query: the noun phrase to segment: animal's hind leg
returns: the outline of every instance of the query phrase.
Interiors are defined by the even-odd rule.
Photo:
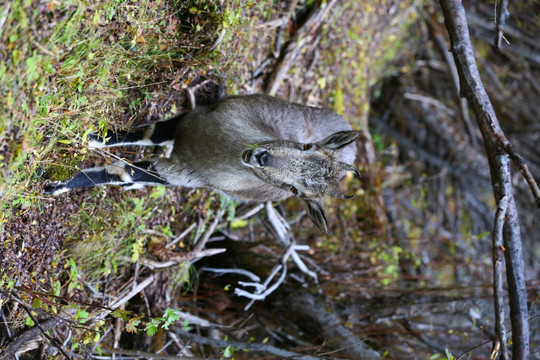
[[[93,148],[99,148],[119,146],[130,145],[143,145],[147,146],[152,145],[164,146],[173,144],[177,125],[182,116],[182,114],[171,119],[146,126],[137,127],[132,130],[127,130],[118,132],[108,131],[104,137],[97,134],[91,134],[90,136],[91,140],[89,145]]]
[[[159,160],[144,160],[131,164],[124,162],[118,162],[102,167],[84,169],[69,180],[65,182],[55,182],[45,187],[44,192],[46,194],[57,195],[78,187],[89,187],[105,185],[120,185],[127,189],[141,188],[147,185],[168,185],[169,183],[162,177],[158,173],[155,168],[156,164]]]

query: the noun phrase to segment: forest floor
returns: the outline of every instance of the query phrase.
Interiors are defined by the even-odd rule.
[[[423,2],[367,1],[360,6],[354,1],[142,1],[135,3],[124,1],[31,2],[10,0],[0,10],[0,241],[0,359],[59,358],[232,358],[236,359],[333,358],[448,359],[454,357],[489,359],[493,330],[491,246],[494,207],[489,170],[474,117],[457,95],[455,71],[440,8]],[[356,199],[328,203],[329,234],[323,234],[313,227],[297,200],[287,200],[271,209],[257,204],[239,203],[207,190],[157,187],[127,192],[115,187],[78,190],[55,197],[43,196],[43,187],[52,180],[65,180],[82,168],[115,161],[160,155],[161,149],[126,147],[105,151],[87,149],[88,134],[160,121],[191,109],[190,92],[198,99],[215,98],[222,87],[229,94],[269,93],[293,102],[330,108],[343,115],[362,133],[356,165],[362,171],[362,181],[346,178],[343,185]],[[533,3],[512,8],[506,34],[510,44],[499,54],[492,49],[491,7],[470,7],[468,19],[483,79],[509,139],[528,162],[535,179],[540,179],[540,122],[540,44],[540,28]],[[519,172],[514,179],[524,244],[533,358],[540,358],[540,321],[537,301],[540,294],[540,216]],[[297,254],[318,280],[289,260],[286,280],[266,299],[253,302],[235,292],[247,278],[238,273],[216,273],[213,269],[242,269],[265,279],[285,253],[270,216],[275,211],[288,221],[295,242],[310,248]],[[208,237],[207,248],[194,254],[196,242]],[[227,249],[216,256],[213,249]]]

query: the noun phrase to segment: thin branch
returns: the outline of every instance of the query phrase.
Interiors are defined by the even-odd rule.
[[[501,50],[502,39],[504,38],[504,30],[506,22],[506,18],[510,15],[507,8],[507,0],[501,0],[495,2],[495,8],[496,14],[495,14],[497,33],[495,39],[495,46],[497,50]]]
[[[229,273],[242,275],[248,277],[253,281],[256,282],[260,282],[260,277],[253,273],[247,270],[241,269],[234,269],[218,268],[204,267],[199,270],[199,272],[207,271],[210,272],[217,274],[231,274]]]
[[[328,12],[337,2],[337,0],[330,0],[328,1],[320,1],[314,4],[310,12],[304,21],[291,36],[284,49],[283,48],[278,60],[264,87],[264,92],[271,95],[275,95],[280,85],[281,81],[294,63],[302,48],[308,41],[308,34],[310,34],[313,28],[319,27]]]
[[[32,310],[21,300],[15,295],[11,294],[11,298],[15,301],[19,303],[35,324],[44,337],[48,339],[62,354],[65,358],[71,360],[71,357],[67,354],[63,348],[62,344],[56,339],[51,337],[47,333],[47,331],[56,326],[60,321],[59,319],[49,319],[42,324],[40,324],[39,320],[32,314]]]
[[[154,275],[152,274],[141,282],[133,289],[126,294],[122,296],[113,303],[109,305],[109,309],[99,313],[95,320],[97,321],[102,319],[106,317],[110,313],[124,304],[151,284],[154,282]]]
[[[259,281],[253,282],[245,282],[239,281],[238,284],[245,287],[253,287],[256,289],[252,293],[242,289],[236,288],[234,293],[238,296],[242,296],[251,299],[244,309],[247,311],[253,304],[257,300],[263,300],[277,289],[282,284],[286,277],[287,273],[287,262],[289,258],[292,258],[302,272],[313,278],[318,285],[318,281],[316,273],[310,271],[297,254],[296,250],[309,250],[309,246],[301,245],[296,245],[293,240],[282,256],[279,263],[275,265],[271,272],[263,283]],[[271,285],[270,284],[280,271],[282,271],[278,279]]]
[[[198,344],[207,345],[217,348],[222,349],[230,346],[236,349],[261,352],[271,354],[281,358],[290,358],[298,360],[317,360],[321,358],[313,356],[304,355],[290,351],[281,349],[269,344],[262,344],[250,342],[249,343],[237,341],[228,341],[209,338],[187,332],[175,326],[174,327],[175,332],[180,336],[188,339]]]
[[[527,300],[527,292],[525,283],[523,254],[519,222],[512,187],[508,147],[509,143],[501,129],[492,104],[486,92],[479,74],[471,41],[464,7],[460,0],[440,0],[441,5],[451,42],[451,48],[460,77],[460,95],[467,98],[473,109],[479,127],[483,137],[490,167],[494,195],[497,205],[506,197],[508,201],[507,216],[504,217],[503,234],[505,251],[506,269],[512,328],[512,347],[513,359],[528,359],[530,351]]]
[[[491,359],[495,359],[499,353],[501,360],[508,360],[508,354],[506,344],[506,330],[505,326],[503,284],[503,260],[504,256],[503,235],[504,218],[506,215],[508,207],[508,196],[504,196],[500,201],[496,212],[494,228],[492,236],[493,266],[493,282],[494,294],[495,316],[495,337],[492,348]]]
[[[286,248],[294,241],[290,232],[290,227],[286,220],[279,214],[273,206],[272,201],[267,201],[265,205],[268,220],[274,230],[274,234],[279,245]]]
[[[177,243],[186,236],[195,228],[196,224],[194,223],[192,223],[187,229],[182,232],[179,236],[175,238],[169,243],[165,246],[168,249],[175,245]]]
[[[154,353],[138,350],[120,349],[111,347],[104,343],[101,343],[100,346],[104,348],[110,352],[114,354],[118,354],[129,355],[130,357],[141,358],[157,359],[162,360],[184,360],[188,359],[193,360],[218,360],[213,358],[189,357],[161,354]]]
[[[536,203],[537,207],[540,207],[540,188],[539,188],[522,156],[514,151],[512,144],[504,138],[496,138],[500,141],[500,146],[510,157],[512,161],[524,177],[529,186]]]
[[[227,250],[223,248],[213,248],[211,249],[204,249],[200,251],[193,251],[172,256],[165,261],[161,262],[146,258],[141,258],[140,261],[148,268],[153,270],[167,268],[171,267],[187,262],[194,262],[202,258],[216,255],[222,253]],[[126,256],[122,256],[118,258],[125,261],[130,261],[131,258]]]
[[[6,7],[5,7],[1,17],[0,18],[0,37],[2,36],[4,25],[10,10],[11,4],[11,2],[10,2],[6,4]]]
[[[2,320],[3,323],[5,327],[7,337],[10,339],[12,338],[12,334],[10,330],[9,324],[5,316],[4,311],[4,307],[2,306],[0,306],[0,313]],[[0,293],[0,301],[2,300],[3,294],[4,293]]]
[[[202,251],[208,240],[216,228],[227,208],[228,201],[227,197],[225,201],[222,205],[221,208],[216,215],[214,219],[214,220],[210,226],[205,232],[201,239],[198,240],[192,251],[192,252],[196,254]]]
[[[56,318],[51,318],[41,323],[39,328],[36,326],[25,331],[15,338],[8,344],[0,355],[0,360],[10,360],[15,358],[15,355],[22,346],[35,338],[39,335],[44,331],[47,331],[53,328],[59,324],[60,320]]]
[[[445,60],[450,70],[452,77],[457,96],[459,96],[459,77],[455,62],[454,60],[448,51],[446,44],[442,36],[437,32],[434,37],[437,45]],[[472,122],[469,115],[468,104],[466,98],[460,97],[459,103],[462,117],[465,125],[466,130],[468,134],[472,145],[475,149],[478,144],[477,138],[473,128]],[[434,27],[429,21],[430,26]]]

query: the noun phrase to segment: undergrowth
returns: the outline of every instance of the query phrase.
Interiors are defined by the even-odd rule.
[[[176,190],[160,188],[136,192],[124,192],[96,189],[65,195],[60,199],[42,196],[43,185],[49,181],[66,179],[88,163],[110,163],[118,154],[87,151],[86,143],[89,133],[128,127],[140,121],[141,113],[154,121],[180,111],[187,87],[195,77],[222,62],[220,50],[210,50],[217,42],[223,29],[227,29],[227,38],[218,44],[228,54],[227,42],[242,24],[239,1],[231,1],[222,6],[220,1],[203,0],[181,1],[73,1],[36,3],[30,0],[10,2],[1,9],[0,16],[4,21],[0,31],[0,234],[3,244],[0,280],[3,289],[28,288],[55,296],[64,295],[73,296],[90,290],[97,293],[118,276],[122,276],[141,255],[178,231],[185,220],[209,208],[200,202],[209,200],[198,191],[181,198],[184,216],[179,214],[169,196]],[[67,229],[67,233],[39,232],[39,213],[54,211],[60,200],[70,212],[63,214],[43,214]],[[189,272],[181,270],[171,278],[179,287],[189,280]],[[55,256],[43,259],[43,246],[59,248]],[[23,263],[31,252],[33,261],[29,264]],[[232,59],[224,62],[234,67]]]
[[[81,1],[53,2],[34,7],[32,1],[11,1],[1,38],[0,89],[2,121],[0,127],[0,135],[2,139],[1,184],[2,203],[0,212],[8,216],[7,206],[21,205],[25,208],[40,200],[39,187],[33,185],[45,169],[56,179],[62,179],[73,173],[77,164],[86,158],[85,142],[90,132],[103,131],[108,127],[120,127],[125,124],[114,120],[128,108],[133,114],[140,108],[158,82],[166,83],[179,67],[189,65],[199,46],[216,36],[216,26],[222,21],[215,2],[170,3],[144,0],[134,5],[128,1],[101,2]],[[140,89],[139,99],[133,97],[133,89]]]

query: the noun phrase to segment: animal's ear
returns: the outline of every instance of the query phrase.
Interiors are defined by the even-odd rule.
[[[317,141],[317,145],[324,147],[328,149],[336,150],[341,148],[349,144],[358,138],[360,134],[358,131],[342,131],[333,134],[326,138],[318,142]]]
[[[324,212],[323,201],[304,199],[300,199],[304,206],[308,214],[311,219],[317,226],[322,232],[326,233],[328,232],[327,221]]]

